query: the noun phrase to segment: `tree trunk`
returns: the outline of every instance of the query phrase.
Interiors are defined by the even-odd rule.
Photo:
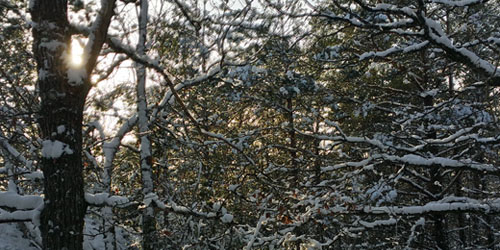
[[[437,245],[439,249],[445,250],[449,249],[448,238],[447,232],[446,219],[444,215],[440,213],[436,213],[431,216],[434,222],[434,227],[432,233]],[[431,165],[430,176],[431,181],[428,184],[428,189],[431,193],[435,195],[439,194],[442,190],[442,188],[436,184],[442,182],[440,167],[441,166],[437,164]],[[426,96],[424,99],[424,107],[432,107],[434,102],[433,97],[431,96]],[[427,136],[425,136],[429,139],[437,139],[437,132],[433,129],[428,132]],[[438,149],[434,146],[430,146],[429,150],[433,155],[437,155]],[[442,197],[436,197],[437,201]]]
[[[152,176],[152,160],[151,145],[148,134],[149,132],[147,110],[147,100],[145,82],[146,84],[146,70],[144,65],[138,63],[136,66],[137,80],[137,98],[138,124],[140,136],[140,163],[142,178],[142,192],[145,197],[153,193],[154,191]],[[150,202],[143,210],[142,221],[142,233],[143,237],[142,242],[142,246],[144,250],[150,250],[155,249],[156,235],[156,226],[154,210],[154,202]],[[148,12],[148,0],[141,0],[139,19],[139,41],[137,45],[137,52],[139,56],[145,55],[145,49],[147,32]]]
[[[41,215],[41,226],[42,240],[44,249],[82,249],[84,218],[87,206],[84,197],[84,185],[82,171],[82,130],[83,108],[90,85],[84,74],[78,79],[68,75],[69,66],[65,63],[70,47],[71,37],[68,31],[67,10],[67,0],[34,0],[30,10],[34,22],[33,27],[34,42],[33,47],[34,55],[37,63],[38,77],[37,84],[40,96],[41,106],[38,121],[40,128],[40,134],[43,141],[41,167],[44,174],[44,185],[45,205]]]
[[[287,98],[287,107],[288,111],[287,115],[289,130],[289,135],[288,135],[290,140],[289,144],[290,148],[291,168],[292,175],[293,181],[293,186],[294,188],[298,186],[299,180],[299,172],[297,159],[296,144],[296,138],[294,121],[293,112],[293,101],[292,97],[288,97],[290,98]]]

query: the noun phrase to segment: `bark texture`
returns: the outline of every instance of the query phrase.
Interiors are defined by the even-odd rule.
[[[38,119],[41,137],[43,141],[41,168],[44,174],[44,185],[45,205],[41,215],[41,230],[44,249],[82,249],[84,217],[87,205],[84,199],[84,185],[82,171],[82,122],[85,99],[90,87],[88,80],[82,78],[80,82],[70,83],[68,77],[67,52],[70,48],[71,38],[67,17],[67,0],[35,0],[30,11],[34,22],[33,27],[33,34],[34,40],[33,49],[39,75],[37,84],[39,91],[41,103],[41,108]],[[62,153],[56,152],[62,149]]]
[[[142,181],[142,192],[145,197],[152,195],[154,191],[152,167],[152,160],[151,143],[149,137],[149,133],[147,109],[146,82],[146,67],[138,62],[136,65],[137,83],[137,87],[136,91],[137,95],[138,126],[140,135],[140,161]],[[154,207],[154,202],[150,202],[143,210],[142,219],[142,246],[144,250],[151,250],[155,249],[155,244],[157,240],[156,233],[156,225]],[[148,15],[148,0],[141,0],[140,5],[140,11],[138,19],[139,27],[139,40],[137,46],[137,54],[143,57],[146,53],[146,46]]]

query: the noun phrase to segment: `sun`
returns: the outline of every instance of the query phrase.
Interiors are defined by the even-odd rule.
[[[81,66],[83,62],[83,54],[84,50],[81,44],[78,40],[79,39],[73,39],[71,45],[71,52],[70,61],[72,66]]]

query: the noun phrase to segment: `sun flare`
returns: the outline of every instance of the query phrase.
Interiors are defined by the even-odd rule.
[[[74,66],[80,66],[83,62],[83,53],[84,49],[83,48],[78,40],[74,39],[71,44],[71,64]]]

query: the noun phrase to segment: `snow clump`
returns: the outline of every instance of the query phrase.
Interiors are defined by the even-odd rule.
[[[60,141],[56,140],[44,140],[42,143],[42,157],[55,159],[61,157],[63,153],[69,154],[73,154],[73,150],[66,144]]]

